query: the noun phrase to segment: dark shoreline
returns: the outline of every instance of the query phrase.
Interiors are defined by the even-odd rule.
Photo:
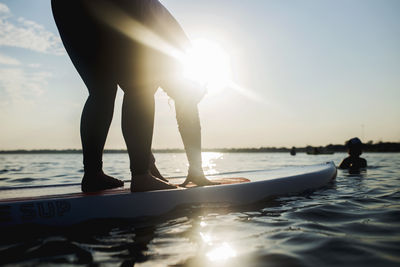
[[[210,152],[233,153],[251,153],[274,152],[282,152],[289,153],[291,150],[291,148],[281,147],[261,147],[259,148],[225,148],[203,149],[203,152]],[[82,153],[82,149],[64,149],[60,150],[52,149],[46,149],[28,150],[21,149],[17,150],[0,150],[0,154],[59,154],[78,153]],[[363,151],[366,152],[400,152],[400,143],[388,142],[381,142],[374,144],[371,142],[364,144]],[[301,147],[295,148],[296,152],[306,152],[312,150],[317,149],[321,151],[338,152],[347,152],[345,145],[335,145],[331,144],[326,146],[318,146],[320,147],[312,146]],[[182,153],[185,151],[182,149],[153,149],[153,153]],[[126,149],[106,149],[103,153],[127,153]]]

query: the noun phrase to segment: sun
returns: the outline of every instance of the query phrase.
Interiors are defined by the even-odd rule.
[[[193,81],[197,82],[206,87],[209,93],[214,93],[228,86],[231,80],[231,72],[229,56],[217,43],[202,39],[193,40],[191,49],[186,54],[183,61],[184,71],[184,77]]]

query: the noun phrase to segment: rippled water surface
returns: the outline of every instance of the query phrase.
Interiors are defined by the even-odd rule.
[[[210,266],[400,266],[400,153],[369,153],[362,155],[367,159],[369,166],[367,170],[357,174],[339,170],[336,181],[327,187],[311,193],[279,197],[244,207],[230,207],[224,206],[208,208],[194,207],[176,211],[161,217],[139,219],[132,221],[91,222],[83,225],[60,229],[37,228],[5,233],[0,238],[0,265],[51,265],[55,264],[125,266]],[[18,154],[12,155],[0,155],[0,187],[69,183],[79,183],[82,174],[81,154]],[[277,168],[326,162],[333,160],[337,165],[346,154],[323,155],[313,156],[302,154],[293,157],[285,153],[204,153],[204,169],[209,174],[225,172]],[[156,154],[158,165],[162,173],[169,177],[184,176],[187,167],[184,154],[170,154]],[[128,160],[126,154],[105,154],[104,166],[107,173],[123,179],[129,179]]]

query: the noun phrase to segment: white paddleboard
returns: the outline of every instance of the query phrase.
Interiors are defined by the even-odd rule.
[[[62,185],[19,188],[0,188],[0,227],[28,224],[51,225],[57,226],[70,225],[94,219],[134,218],[146,216],[155,216],[164,214],[180,206],[218,203],[232,205],[242,205],[254,203],[270,197],[292,193],[298,193],[323,187],[336,177],[336,168],[333,162],[308,166],[291,167],[279,169],[225,174],[223,179],[218,176],[208,176],[212,180],[216,180],[223,183],[219,185],[178,189],[133,193],[129,191],[129,183],[125,183],[125,188],[107,190],[89,194],[80,192],[80,185]],[[235,178],[239,176],[247,178]]]

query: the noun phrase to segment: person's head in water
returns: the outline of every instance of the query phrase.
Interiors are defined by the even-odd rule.
[[[366,168],[367,166],[367,161],[359,156],[362,154],[362,149],[363,145],[360,139],[356,137],[354,137],[346,142],[346,146],[348,150],[349,157],[346,158],[340,163],[339,168],[342,169],[349,169],[353,171],[358,170],[361,168]]]
[[[363,145],[360,139],[356,137],[354,137],[346,142],[346,146],[348,150],[348,154],[353,157],[359,157],[362,153],[362,147]]]

